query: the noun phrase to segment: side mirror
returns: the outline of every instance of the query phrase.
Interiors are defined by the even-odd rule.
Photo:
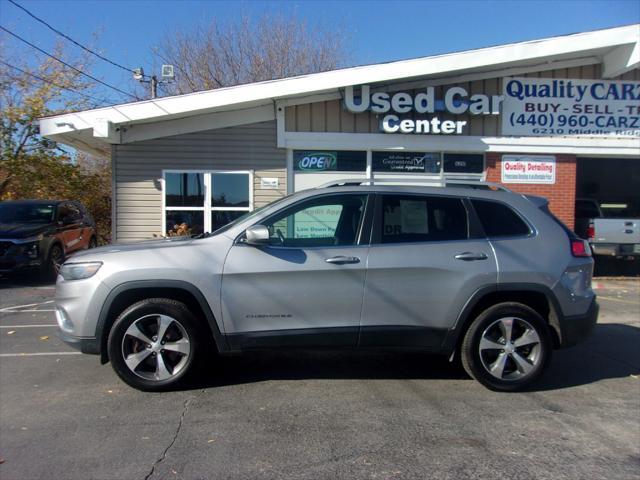
[[[267,227],[263,225],[253,225],[246,230],[246,243],[250,245],[265,245],[269,243],[270,237],[269,231]]]

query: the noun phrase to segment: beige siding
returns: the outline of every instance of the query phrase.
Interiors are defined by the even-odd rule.
[[[161,179],[163,169],[250,170],[254,172],[254,206],[259,207],[286,194],[286,151],[276,147],[276,123],[272,121],[261,123],[175,136],[116,146],[113,151],[113,161],[116,182],[115,201],[116,224],[115,228],[116,242],[138,241],[162,234],[162,206]],[[279,177],[279,190],[261,190],[260,177]]]
[[[354,114],[345,110],[340,100],[327,101],[286,107],[285,112],[285,127],[287,131],[310,132],[378,133],[380,120],[382,115],[369,112]],[[444,113],[440,115],[443,120],[450,119],[466,120],[467,124],[463,131],[463,135],[500,136],[501,132],[500,120],[499,116],[487,115],[474,116],[466,115],[455,116]],[[561,69],[518,75],[524,77],[595,79],[601,78],[601,65],[589,65],[567,69]],[[489,95],[500,95],[502,91],[502,77],[459,83],[453,83],[443,86],[437,86],[435,90],[437,98],[442,99],[445,91],[449,88],[455,86],[461,86],[471,93],[483,93]],[[640,80],[640,69],[636,69],[616,78],[616,80]],[[415,95],[418,89],[409,92]],[[421,118],[413,113],[412,118]],[[392,84],[389,90],[393,90]],[[426,80],[425,86],[429,85]]]

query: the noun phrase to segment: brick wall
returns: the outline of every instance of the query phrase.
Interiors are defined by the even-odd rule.
[[[545,197],[549,200],[551,211],[569,227],[574,229],[574,210],[576,186],[576,155],[565,155],[556,155],[556,184],[511,184],[505,185],[510,189],[520,193],[536,195]],[[486,153],[487,181],[501,183],[501,161],[503,153]]]

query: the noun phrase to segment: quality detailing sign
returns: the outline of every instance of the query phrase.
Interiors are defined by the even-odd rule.
[[[502,134],[520,136],[600,136],[630,138],[640,138],[640,82],[628,81],[614,81],[538,78],[503,78],[504,95],[502,117]]]
[[[430,86],[414,95],[403,92],[392,94],[385,92],[376,92],[371,94],[369,85],[363,85],[360,89],[360,96],[356,97],[353,86],[346,87],[344,103],[346,109],[353,113],[362,113],[368,111],[384,115],[381,122],[381,130],[385,133],[426,134],[462,134],[463,129],[467,124],[467,120],[443,120],[437,115],[431,115],[436,113],[436,105],[443,103],[445,112],[455,115],[499,115],[502,96],[496,95],[475,94],[470,95],[464,87],[452,87],[447,90],[442,100],[436,99],[435,94],[435,87]],[[429,115],[429,118],[417,119],[401,118],[398,114],[406,114],[412,112]]]
[[[544,156],[540,155],[534,156],[503,155],[502,160],[501,179],[502,183],[530,184],[555,184],[556,160],[554,156]]]

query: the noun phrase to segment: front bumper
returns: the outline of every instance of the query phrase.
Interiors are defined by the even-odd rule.
[[[25,255],[5,255],[0,258],[0,273],[10,273],[27,270],[38,269],[42,268],[42,260],[39,258],[32,258]]]
[[[68,345],[86,354],[93,354],[97,355],[100,354],[100,346],[98,340],[94,337],[76,337],[68,334],[58,329],[57,335],[60,339]]]
[[[560,323],[561,335],[562,339],[561,343],[561,347],[570,347],[582,342],[587,339],[592,332],[597,321],[599,310],[599,306],[594,297],[586,313],[581,315],[569,316],[564,317]]]

